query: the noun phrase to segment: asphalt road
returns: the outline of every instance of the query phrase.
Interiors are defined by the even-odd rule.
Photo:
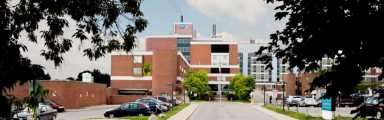
[[[189,118],[188,120],[275,120],[275,119],[256,110],[252,108],[251,107],[249,103],[245,104],[246,103],[206,103],[202,102],[204,103],[199,103],[200,105],[196,110]]]
[[[301,113],[305,113],[305,110],[308,109],[308,114],[312,116],[322,116],[322,108],[320,107],[314,107],[310,106],[312,107],[299,107],[298,111]],[[351,117],[353,117],[357,114],[350,114],[351,110],[353,110],[357,108],[355,107],[343,107],[341,108],[336,108],[335,114],[339,113],[342,116]],[[290,107],[289,110],[292,111],[296,112],[297,111],[297,107]],[[287,110],[287,106],[285,109]]]
[[[105,111],[112,109],[117,107],[115,106],[112,106],[103,108],[95,109],[90,109],[82,110],[74,112],[66,111],[67,112],[62,112],[58,113],[58,115],[57,120],[77,120],[81,119],[98,118],[106,118],[102,115],[106,112]]]

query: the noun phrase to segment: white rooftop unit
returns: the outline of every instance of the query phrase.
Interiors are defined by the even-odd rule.
[[[82,81],[85,82],[93,83],[94,81],[93,76],[89,73],[83,73],[82,76]]]

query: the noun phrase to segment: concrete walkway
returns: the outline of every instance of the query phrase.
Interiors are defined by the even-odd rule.
[[[266,109],[260,106],[263,104],[261,103],[253,105],[251,107],[265,114],[274,118],[278,120],[299,120],[294,118],[293,118],[286,115],[281,114],[270,110]]]
[[[199,104],[197,103],[192,102],[189,106],[180,111],[174,115],[172,116],[168,119],[166,120],[187,120],[194,112],[199,106]]]

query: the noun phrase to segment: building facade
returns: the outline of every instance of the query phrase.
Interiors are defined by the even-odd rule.
[[[113,53],[111,57],[111,87],[117,89],[119,95],[168,95],[182,93],[181,89],[176,87],[172,92],[171,86],[165,86],[165,84],[182,84],[186,71],[191,68],[197,71],[204,69],[208,74],[209,85],[212,91],[218,91],[222,88],[228,90],[226,86],[233,77],[239,72],[239,68],[237,56],[238,50],[238,42],[226,42],[221,38],[214,37],[210,38],[195,38],[193,24],[190,22],[175,22],[173,26],[173,34],[169,35],[154,35],[146,37],[146,51],[144,52],[121,53],[117,52]],[[143,69],[143,65],[149,62],[152,64],[153,73],[148,76],[144,76]]]

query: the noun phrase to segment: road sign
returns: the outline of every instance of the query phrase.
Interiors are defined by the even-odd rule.
[[[194,93],[194,97],[197,97],[197,93]]]
[[[277,94],[278,90],[272,90],[272,98],[277,98]]]

